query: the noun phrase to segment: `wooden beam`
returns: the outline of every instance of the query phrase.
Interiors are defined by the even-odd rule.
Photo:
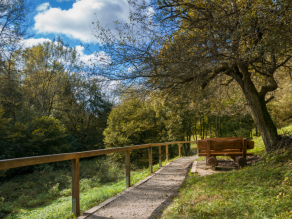
[[[178,144],[179,153],[179,157],[181,157],[181,143]]]
[[[143,144],[145,145],[136,145],[124,147],[106,149],[87,151],[71,153],[68,153],[56,154],[40,156],[28,157],[12,159],[0,160],[0,170],[4,170],[7,169],[27,166],[47,163],[63,161],[77,159],[102,155],[119,152],[124,152],[128,150],[133,150],[145,148],[148,148],[150,144]],[[194,143],[197,141],[182,141],[180,142],[175,142],[159,143],[151,144],[153,146],[159,146],[166,145],[170,144],[183,143]],[[168,157],[168,153],[167,151],[167,155]]]
[[[79,189],[79,159],[74,159],[71,161],[72,165],[72,211],[75,216],[79,216],[80,214],[80,206]]]
[[[168,161],[169,160],[168,155],[168,144],[166,144],[166,160]]]
[[[41,156],[30,157],[18,158],[14,159],[0,160],[0,170],[33,165],[48,163],[61,161],[77,159],[95,156],[119,152],[123,152],[129,150],[133,150],[137,149],[148,148],[150,144],[146,144],[144,145],[136,145],[132,146],[115,148],[107,149],[96,150],[80,152],[70,153],[57,154]]]
[[[152,147],[150,147],[152,146],[148,147],[148,153],[149,165],[149,169],[151,175],[153,173],[152,158]]]
[[[211,155],[218,156],[242,156],[242,152],[232,152],[216,151],[211,151]],[[207,156],[207,153],[199,153],[198,156]],[[247,156],[252,156],[255,154],[251,153],[246,153]]]
[[[161,155],[161,146],[157,147],[159,148],[159,168],[163,167],[162,166]]]
[[[131,183],[130,176],[130,150],[127,150],[125,153],[125,160],[126,176],[126,188],[129,188],[130,186],[130,181]]]

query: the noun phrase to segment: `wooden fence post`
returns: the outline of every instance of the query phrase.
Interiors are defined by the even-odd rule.
[[[159,168],[163,167],[162,166],[161,155],[161,146],[159,146]]]
[[[125,159],[126,175],[126,188],[129,188],[130,186],[130,181],[131,183],[130,178],[130,150],[126,150],[128,151],[125,151]]]
[[[166,160],[168,161],[169,160],[168,155],[168,144],[166,144]]]
[[[181,157],[181,143],[179,143],[179,157]]]
[[[152,161],[152,148],[150,144],[150,147],[148,149],[148,154],[149,162],[149,166],[150,174],[154,173],[153,172]]]
[[[73,215],[79,216],[80,214],[80,206],[79,189],[79,159],[73,159],[72,161],[71,159],[72,167],[72,212],[75,214]]]

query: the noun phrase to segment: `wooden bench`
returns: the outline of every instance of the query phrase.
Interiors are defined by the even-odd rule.
[[[247,153],[247,149],[251,149],[254,148],[254,142],[246,139],[244,138],[236,137],[233,137],[229,138],[214,138],[199,140],[197,145],[198,147],[198,155],[201,156],[206,156],[206,164],[211,166],[214,167],[218,165],[218,160],[217,162],[216,156],[230,156],[233,160],[237,162],[238,165],[242,167],[246,165],[247,164],[246,157],[249,156],[253,156],[253,153]]]

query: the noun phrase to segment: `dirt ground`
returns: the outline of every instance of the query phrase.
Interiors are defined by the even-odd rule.
[[[234,170],[238,170],[239,168],[236,162],[231,159],[217,159],[218,161],[218,167],[217,165],[214,171],[211,166],[207,166],[205,160],[201,161],[197,161],[197,165],[196,172],[197,172],[199,176],[211,175],[212,174],[217,173]],[[259,161],[259,158],[256,156],[252,156],[247,158],[247,166],[250,166]]]

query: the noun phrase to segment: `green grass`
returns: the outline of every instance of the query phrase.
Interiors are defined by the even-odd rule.
[[[178,197],[174,199],[172,204],[165,210],[162,218],[242,218],[292,218],[292,149],[279,151],[275,153],[267,155],[265,151],[261,137],[253,139],[255,142],[255,148],[251,151],[262,157],[262,160],[253,166],[246,167],[238,171],[232,171],[201,177],[192,174],[185,182]],[[279,130],[280,134],[282,130],[287,131],[292,130],[292,125],[283,129]]]
[[[41,191],[40,186],[33,182],[33,179],[29,180],[28,177],[35,177],[37,173],[33,174],[28,174],[25,179],[19,180],[25,184],[18,183],[14,180],[14,185],[9,182],[5,185],[1,185],[0,190],[0,196],[6,191],[15,196],[19,195],[19,197],[5,202],[0,198],[0,212],[13,212],[4,218],[10,219],[14,218],[33,219],[60,219],[71,218],[75,217],[71,213],[72,204],[71,191],[70,187],[59,191],[60,182],[54,185],[55,181],[46,187],[50,190],[45,190],[39,194],[37,193],[30,196],[28,192],[26,191],[22,195],[21,191],[27,190],[34,192],[34,188],[39,191]],[[83,212],[108,199],[125,190],[125,181],[123,171],[119,170],[114,166],[106,164],[104,168],[111,168],[107,171],[107,176],[102,176],[101,173],[96,175],[96,177],[92,177],[86,176],[96,170],[95,167],[101,165],[95,165],[91,160],[86,162],[80,163],[80,171],[81,175],[80,186],[81,194],[80,192],[81,211]],[[131,186],[150,175],[148,168],[141,171],[131,171]],[[64,178],[64,181],[71,182],[70,177],[60,170],[59,174]],[[47,173],[52,176],[58,175],[58,173],[48,170]],[[153,172],[159,169],[158,164],[153,166]],[[106,183],[106,180],[116,180],[119,179],[115,182]],[[164,165],[168,162],[166,161],[161,164]],[[93,170],[88,170],[90,166]],[[105,181],[102,184],[101,179]],[[103,177],[111,178],[112,179],[107,179]],[[110,177],[117,177],[116,179]],[[14,194],[15,191],[18,194]],[[39,205],[41,207],[35,207]]]

